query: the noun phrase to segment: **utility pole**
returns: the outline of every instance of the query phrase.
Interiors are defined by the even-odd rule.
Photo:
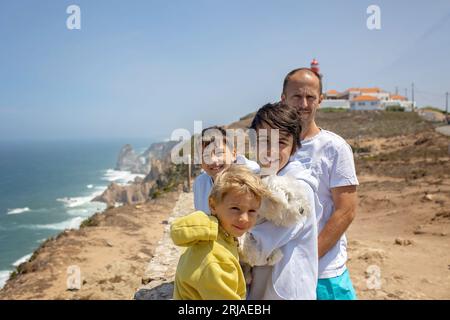
[[[409,89],[405,88],[405,98],[408,99],[408,90]]]
[[[449,122],[449,118],[450,120],[448,113],[448,98],[449,94],[450,93],[446,92],[446,121],[448,125]],[[450,144],[449,147],[450,149]]]
[[[414,101],[414,83],[412,83],[412,109],[413,113],[415,111],[414,108],[415,110],[414,106],[415,102]]]
[[[188,192],[192,191],[191,190],[191,177],[192,173],[191,160],[191,156],[189,153],[188,157],[187,180],[187,184]]]
[[[398,86],[396,86],[395,89],[395,94],[398,95]]]

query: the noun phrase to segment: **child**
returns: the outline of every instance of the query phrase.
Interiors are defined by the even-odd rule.
[[[200,211],[178,219],[171,225],[171,237],[176,245],[188,247],[180,258],[175,276],[174,299],[205,300],[230,299],[246,299],[246,286],[242,270],[239,264],[237,237],[241,236],[255,224],[257,214],[260,207],[262,198],[270,196],[261,179],[244,166],[234,165],[216,176],[209,198],[211,217]]]
[[[248,299],[260,300],[265,299],[316,299],[316,291],[318,272],[318,259],[316,214],[320,216],[322,208],[316,194],[318,182],[312,177],[310,172],[299,162],[294,161],[290,162],[290,158],[295,152],[300,144],[299,138],[301,129],[296,110],[279,103],[274,104],[268,104],[259,109],[252,122],[251,127],[257,131],[258,143],[266,139],[267,145],[278,144],[279,152],[275,154],[268,151],[265,163],[260,163],[261,167],[271,167],[275,163],[276,175],[295,178],[301,186],[310,205],[310,211],[305,220],[289,227],[276,225],[270,220],[257,225],[248,233],[256,243],[258,248],[266,257],[279,248],[283,255],[281,260],[272,266],[255,266],[252,271],[252,280],[250,286]],[[279,129],[279,141],[271,141],[270,129]],[[266,135],[261,129],[267,129]]]
[[[248,160],[244,156],[236,154],[236,149],[231,141],[227,141],[226,136],[226,132],[222,127],[214,126],[202,130],[200,151],[201,157],[201,166],[204,172],[201,173],[195,180],[193,185],[194,199],[194,205],[195,209],[210,214],[208,198],[216,176],[220,173],[229,168],[232,163],[242,164],[246,166],[256,173],[259,172],[259,166],[256,162]],[[222,140],[217,142],[215,138],[219,135],[222,136]],[[208,150],[204,149],[214,147],[216,148],[209,154]],[[216,145],[211,145],[213,143]]]

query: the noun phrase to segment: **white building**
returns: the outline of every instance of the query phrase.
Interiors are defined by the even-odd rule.
[[[406,111],[413,111],[415,105],[413,101],[408,101],[407,98],[399,95],[393,95],[379,88],[375,87],[376,88],[349,88],[343,92],[339,92],[335,90],[329,90],[324,94],[325,98],[322,103],[322,107],[327,108],[350,108],[350,110],[384,110],[389,107],[402,107]]]
[[[381,110],[385,109],[382,106],[380,99],[377,98],[373,96],[367,95],[362,95],[356,97],[350,101],[350,109],[353,110]]]
[[[399,95],[391,95],[388,100],[383,102],[383,108],[385,109],[389,107],[402,107],[405,111],[409,112],[413,111],[414,104],[412,101],[408,101],[406,97]]]
[[[339,109],[337,108],[346,109],[350,109],[350,101],[343,99],[323,99],[321,103],[321,108],[334,108]]]

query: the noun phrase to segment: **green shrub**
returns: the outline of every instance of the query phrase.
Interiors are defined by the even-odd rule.
[[[345,108],[333,108],[328,107],[324,108],[321,108],[317,109],[321,112],[328,113],[330,113],[347,112],[349,110]]]
[[[399,105],[394,105],[396,106],[390,106],[386,107],[386,109],[385,110],[389,112],[404,112],[405,110],[405,108]]]
[[[99,223],[97,219],[95,219],[95,215],[93,216],[88,218],[83,221],[80,226],[80,230],[81,228],[90,227],[94,227],[99,225]]]

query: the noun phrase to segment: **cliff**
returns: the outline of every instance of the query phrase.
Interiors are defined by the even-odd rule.
[[[180,184],[187,182],[187,169],[186,165],[176,165],[171,162],[171,149],[179,142],[173,141],[153,143],[145,152],[137,156],[129,143],[120,150],[116,169],[125,170],[135,170],[132,172],[145,172],[146,176],[143,179],[138,177],[132,182],[126,185],[120,185],[116,183],[111,183],[105,191],[99,196],[95,197],[92,201],[97,201],[106,203],[108,207],[114,207],[116,203],[123,204],[136,204],[143,203],[150,199],[157,197],[162,193],[171,191]],[[148,172],[145,171],[149,168]]]
[[[141,154],[136,154],[132,146],[129,144],[124,145],[120,151],[119,154],[116,165],[116,170],[125,171],[129,171],[136,174],[143,174],[147,175],[151,171],[152,165],[152,160],[159,159],[165,159],[168,154],[170,155],[170,151],[177,142],[175,141],[170,141],[166,142],[160,142],[154,143],[146,150]]]

